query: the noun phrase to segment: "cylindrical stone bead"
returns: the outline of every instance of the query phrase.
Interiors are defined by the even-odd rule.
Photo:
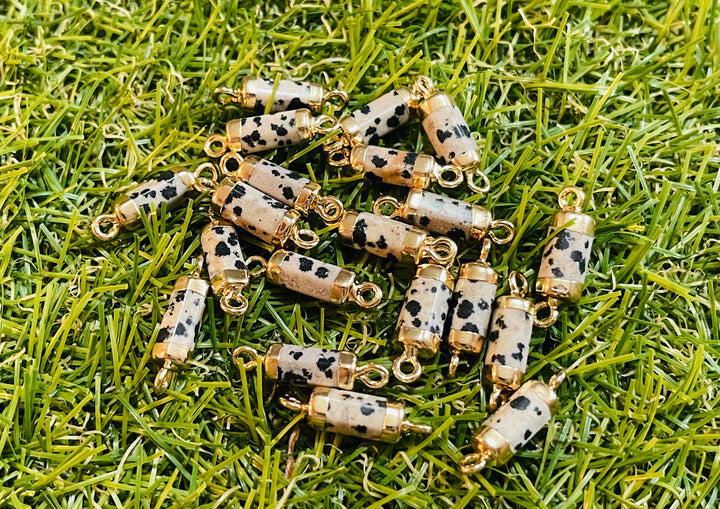
[[[230,223],[222,220],[215,220],[204,229],[201,235],[201,243],[205,256],[206,266],[213,290],[216,294],[224,284],[229,282],[247,284],[248,280],[247,269],[236,230]]]
[[[240,164],[238,171],[239,178],[258,190],[290,207],[294,207],[299,199],[305,203],[312,194],[317,195],[321,187],[307,178],[265,159],[254,156],[247,156]]]
[[[288,80],[279,80],[276,88],[274,80],[258,78],[244,78],[243,83],[243,89],[247,98],[247,106],[259,113],[264,113],[267,104],[271,104],[269,112],[278,112],[303,108],[318,108],[322,102],[324,91],[321,86],[313,83]]]
[[[556,410],[550,406],[543,395],[550,393],[554,398],[554,392],[541,382],[531,381],[522,386],[483,423],[483,429],[492,429],[503,437],[508,443],[510,450],[514,453],[525,445],[534,436],[548,424]]]
[[[364,143],[368,145],[376,145],[381,137],[409,121],[411,117],[411,111],[409,107],[412,97],[410,90],[404,87],[383,95],[341,119],[340,122],[347,136],[351,138],[356,143]]]
[[[419,154],[412,152],[370,145],[361,144],[351,150],[350,163],[355,170],[362,171],[368,180],[407,187],[427,188],[433,177],[433,172],[437,165],[433,157],[426,154]]]
[[[125,226],[131,226],[141,220],[141,210],[150,215],[153,209],[158,210],[163,202],[168,210],[175,209],[185,201],[188,190],[195,181],[193,174],[186,171],[175,172],[171,171],[165,171],[155,176],[118,199],[115,205],[115,213],[119,223]]]
[[[347,211],[340,229],[340,234],[347,241],[351,242],[356,249],[362,249],[372,254],[385,258],[392,258],[399,261],[408,261],[413,259],[405,252],[409,245],[420,247],[423,239],[427,237],[426,232],[387,217],[376,215],[371,213]]]
[[[462,266],[454,287],[453,305],[450,322],[449,342],[455,348],[479,353],[482,348],[484,339],[487,335],[497,288],[497,273],[485,264],[473,262]]]
[[[288,112],[280,112],[232,120],[226,124],[228,144],[229,149],[246,154],[270,150],[286,146],[296,145],[311,138],[313,134],[311,127],[311,116],[308,109],[299,109]]]
[[[469,166],[479,162],[479,149],[462,113],[447,94],[440,92],[421,102],[418,107],[422,121],[422,125],[440,161],[445,164],[454,164],[458,166]]]
[[[594,237],[594,220],[583,213],[562,211],[555,215],[548,230],[548,236],[557,233],[550,240],[544,249],[536,285],[536,290],[547,296],[567,299],[573,302],[578,301],[581,297]],[[556,233],[560,226],[564,228]]]
[[[322,348],[297,346],[294,345],[275,343],[265,356],[264,365],[268,376],[281,382],[294,384],[333,387],[338,387],[340,364],[340,356],[341,352]],[[349,352],[345,352],[346,355],[354,355]]]
[[[400,208],[399,213],[403,220],[433,232],[461,239],[482,238],[490,226],[492,219],[491,213],[482,207],[420,189],[412,189],[409,193],[404,205]]]
[[[329,389],[324,393],[323,409],[318,409],[316,403],[318,393],[314,392],[309,404],[309,414],[313,423],[314,414],[321,413],[321,419],[325,422],[324,429],[331,432],[375,440],[381,440],[385,426],[385,419],[388,403],[386,398],[378,396],[337,389]]]
[[[169,298],[169,304],[161,322],[155,345],[163,343],[191,351],[193,350],[205,307],[205,300],[209,287],[208,283],[202,279],[184,276],[178,280]]]
[[[226,178],[218,187],[212,196],[213,210],[216,214],[238,226],[244,230],[269,243],[276,243],[283,239],[278,239],[276,233],[292,211],[282,203],[241,181],[235,182]]]
[[[399,337],[404,335],[403,329],[415,329],[437,336],[438,340],[442,336],[445,322],[447,318],[452,297],[452,280],[447,269],[434,264],[424,264],[419,266],[414,277],[411,281],[405,294],[405,299],[399,315],[397,326]]]
[[[324,301],[339,304],[345,303],[355,278],[355,273],[341,267],[290,251],[278,249],[268,261],[268,266],[266,272],[268,278],[272,281],[296,292]]]
[[[530,312],[532,303],[526,299],[513,295],[499,297],[490,322],[490,331],[487,338],[487,350],[485,359],[486,373],[486,379],[492,383],[505,385],[513,389],[517,388],[527,367],[529,350],[533,327],[533,318]]]

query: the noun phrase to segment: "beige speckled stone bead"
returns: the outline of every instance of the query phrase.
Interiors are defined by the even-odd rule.
[[[246,267],[243,254],[241,250],[239,239],[234,227],[229,223],[222,221],[216,221],[207,226],[201,234],[201,243],[205,256],[206,265],[209,278],[212,281],[219,275],[226,271],[245,271]]]
[[[412,152],[377,146],[360,144],[352,149],[350,157],[350,163],[355,170],[363,172],[368,180],[377,181],[400,186],[426,188],[434,177],[431,173],[437,169],[437,164],[432,156]]]
[[[590,257],[594,236],[564,228],[549,241],[543,252],[538,278],[559,279],[583,285],[586,277],[587,265]],[[558,229],[550,226],[548,236],[552,235]]]
[[[515,453],[543,428],[549,423],[554,413],[546,401],[533,387],[541,382],[528,382],[519,388],[506,403],[499,407],[483,424],[483,428],[489,428],[494,430],[502,436],[507,442],[511,451]]]
[[[213,197],[213,209],[216,214],[238,226],[244,230],[269,243],[278,243],[276,233],[279,226],[284,222],[286,214],[291,211],[287,206],[241,181],[234,183],[227,179],[220,184]],[[226,188],[231,186],[230,190],[224,195]]]
[[[351,228],[341,228],[341,234],[346,240],[351,241],[353,246],[357,249],[362,249],[372,254],[385,258],[393,258],[398,261],[406,258],[403,253],[403,246],[408,235],[414,228],[399,221],[365,212],[359,212]]]
[[[383,433],[387,406],[387,399],[382,397],[337,389],[331,389],[327,396],[327,406],[324,417],[326,422],[325,429],[331,432],[375,440],[381,439]]]
[[[244,159],[239,168],[239,177],[256,189],[290,207],[294,207],[298,198],[302,195],[309,186],[314,187],[312,181],[294,172],[265,159],[254,156],[249,156]]]
[[[340,304],[343,302],[336,302],[336,291],[333,286],[339,283],[348,288],[354,282],[355,274],[338,266],[290,251],[278,250],[268,262],[267,276],[274,282],[294,291],[324,301]]]
[[[163,343],[171,344],[186,348],[190,351],[194,349],[196,337],[202,320],[202,316],[205,308],[205,300],[209,287],[208,283],[200,278],[186,277],[179,278],[169,298],[169,304],[161,322],[157,337],[156,344]]]
[[[358,143],[364,143],[370,145],[376,145],[381,137],[409,121],[412,113],[408,105],[412,99],[411,92],[406,88],[401,88],[383,95],[340,120],[346,135]]]
[[[275,81],[261,78],[245,78],[243,85],[244,90],[251,96],[248,102],[252,103],[252,108],[258,113],[264,113],[267,104],[271,102],[270,112],[278,112],[303,108],[317,108],[322,101],[324,91],[321,86],[307,82],[287,80],[279,80],[274,95]]]
[[[450,330],[475,334],[482,338],[486,337],[492,312],[492,308],[498,284],[485,281],[481,281],[464,278],[458,278],[455,285],[454,300],[455,304],[451,312]]]
[[[405,295],[405,299],[398,318],[397,331],[404,327],[418,329],[440,337],[442,336],[445,322],[447,318],[452,297],[452,289],[446,280],[424,274],[428,268],[440,269],[430,264],[424,264],[419,266],[415,277],[411,280]]]
[[[266,151],[286,146],[296,145],[312,138],[311,119],[310,111],[306,109],[299,109],[294,111],[273,113],[228,121],[226,128],[229,148],[239,151],[244,154]]]
[[[439,92],[421,102],[419,108],[422,125],[440,161],[445,164],[454,164],[458,166],[469,166],[479,161],[479,149],[475,141],[464,117],[459,109],[445,93]]]
[[[485,360],[485,365],[506,367],[523,374],[527,366],[530,342],[534,323],[530,310],[531,302],[516,296],[502,296],[497,299],[496,308],[493,313],[490,324],[490,331],[487,338],[487,350]],[[489,380],[494,383],[507,383],[507,380]]]
[[[273,356],[277,366],[274,373],[266,370],[269,375],[281,382],[294,384],[333,387],[338,387],[338,379],[340,352],[323,348],[298,346],[294,345],[281,344]]]
[[[141,211],[147,214],[159,209],[162,203],[166,204],[167,210],[175,209],[186,201],[188,191],[195,179],[192,173],[184,171],[175,172],[171,171],[165,171],[155,176],[118,199],[115,206],[115,211],[120,224],[131,227],[139,222],[141,218]]]

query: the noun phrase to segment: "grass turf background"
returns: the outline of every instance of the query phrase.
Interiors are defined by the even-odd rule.
[[[720,80],[718,7],[715,1],[399,2],[322,3],[54,2],[4,2],[0,16],[0,298],[0,505],[4,507],[350,507],[716,507],[720,496],[718,321],[718,127]],[[243,75],[311,79],[348,90],[353,109],[393,87],[410,83],[416,73],[425,73],[455,97],[478,137],[493,190],[484,198],[460,189],[452,194],[484,205],[517,224],[518,237],[507,247],[493,251],[492,262],[502,275],[519,268],[533,281],[541,243],[560,188],[571,183],[584,187],[598,228],[585,297],[577,307],[565,307],[556,326],[534,332],[529,377],[546,379],[561,366],[574,368],[560,392],[562,407],[551,425],[509,464],[466,479],[455,470],[472,433],[487,414],[477,358],[466,358],[456,379],[446,378],[447,352],[427,361],[422,381],[408,388],[394,380],[382,394],[409,404],[413,419],[435,426],[432,436],[409,436],[396,445],[368,443],[302,428],[295,449],[295,475],[284,478],[289,434],[302,417],[280,407],[272,396],[279,391],[253,373],[238,373],[229,362],[228,350],[239,344],[264,345],[277,341],[348,348],[389,365],[393,356],[390,338],[410,271],[339,245],[336,234],[322,229],[323,242],[309,254],[350,267],[383,286],[387,299],[377,310],[337,309],[257,280],[248,293],[252,304],[244,319],[226,318],[211,298],[192,367],[166,396],[153,394],[150,352],[174,280],[193,269],[199,248],[198,232],[206,222],[207,196],[107,245],[93,241],[88,225],[121,192],[158,169],[176,165],[192,169],[203,159],[202,141],[236,113],[222,111],[209,97],[215,85],[234,86]],[[367,210],[378,195],[403,191],[374,186],[349,172],[325,166],[317,144],[272,155],[313,178],[351,207]],[[431,151],[416,121],[385,140],[400,147]],[[263,253],[263,246],[246,235],[246,255]],[[464,245],[462,260],[473,260],[478,248]]]

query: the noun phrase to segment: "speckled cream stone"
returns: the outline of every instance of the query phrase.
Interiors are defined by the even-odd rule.
[[[162,203],[166,204],[167,210],[175,209],[185,201],[189,183],[195,180],[191,173],[183,171],[178,172],[166,171],[155,176],[126,194],[122,201],[130,201],[136,206],[132,209],[127,207],[118,207],[122,214],[119,218],[122,224],[131,224],[140,220],[139,212],[143,211],[147,214],[151,213],[153,209],[158,210]]]
[[[418,329],[442,337],[445,322],[447,318],[452,297],[452,290],[445,282],[435,278],[420,275],[412,278],[405,295],[405,299],[398,318],[397,328],[406,327]],[[418,273],[422,270],[423,266],[419,266]]]
[[[403,219],[421,228],[457,239],[470,239],[473,226],[473,205],[469,203],[422,190],[414,189],[409,194],[404,208]]]
[[[451,314],[450,329],[477,334],[484,338],[487,334],[497,287],[496,283],[460,278],[455,283],[453,300],[454,304]]]
[[[280,264],[278,273],[271,278],[276,282],[289,289],[329,303],[331,299],[333,285],[344,269],[335,265],[289,251],[284,251],[284,255]]]
[[[259,159],[255,163],[250,171],[243,171],[243,179],[254,188],[266,194],[292,208],[306,185],[311,184],[310,180],[292,171],[282,167],[265,159]]]
[[[360,212],[357,217],[350,236],[354,247],[358,249],[363,249],[372,254],[385,258],[393,258],[400,261],[403,257],[403,247],[405,239],[412,227],[399,221],[365,212]]]
[[[552,415],[551,410],[546,402],[538,393],[531,389],[532,385],[524,384],[514,393],[510,399],[493,413],[484,423],[483,427],[494,429],[507,440],[513,453],[525,445],[535,435],[550,422]]]
[[[387,407],[387,400],[383,397],[336,389],[331,389],[328,395],[328,405],[325,413],[326,425],[325,429],[331,432],[375,440],[379,440],[382,435]]]
[[[310,102],[313,95],[311,88],[313,85],[307,82],[299,82],[288,80],[279,80],[277,88],[273,96],[273,90],[275,86],[274,80],[258,78],[253,78],[247,81],[245,85],[247,90],[252,90],[255,99],[254,110],[258,113],[263,113],[268,103],[272,100],[270,112],[278,112],[303,108],[308,108],[311,106]]]
[[[155,343],[170,343],[188,348],[190,350],[194,349],[196,337],[200,327],[205,306],[205,300],[209,286],[205,283],[193,286],[197,289],[206,289],[203,293],[184,287],[189,278],[185,277],[179,280],[169,298],[169,305],[162,319],[159,332]],[[179,287],[184,289],[177,289]]]
[[[290,209],[280,202],[245,183],[240,181],[235,183],[222,204],[217,204],[220,216],[261,239],[269,243],[273,243],[278,226],[283,222],[283,218]]]
[[[470,152],[478,153],[479,149],[461,112],[457,106],[451,104],[447,104],[431,111],[423,118],[422,125],[440,161],[445,164],[449,164],[459,159],[464,164],[464,155]]]
[[[351,161],[356,169],[360,169],[368,180],[382,182],[389,184],[407,187],[413,187],[414,180],[413,171],[419,154],[407,151],[399,150],[371,145],[362,145],[353,149]],[[362,152],[362,159],[353,159],[353,157]]]
[[[311,137],[312,133],[308,129],[310,125],[302,125],[298,118],[310,118],[310,110],[300,109],[295,111],[274,113],[244,118],[237,120],[233,120],[228,123],[228,133],[232,133],[232,143],[235,144],[235,138],[239,138],[241,152],[246,154],[270,150],[286,146],[296,145]]]
[[[338,371],[339,351],[312,347],[305,347],[285,344],[280,347],[277,357],[277,380],[286,383],[317,386],[338,387]]]
[[[583,284],[585,280],[588,261],[590,257],[593,240],[593,236],[567,229],[563,229],[549,241],[543,252],[538,278],[556,278]],[[548,237],[555,232],[556,227],[549,227]]]
[[[219,275],[226,271],[246,270],[246,267],[238,236],[235,229],[232,225],[219,223],[215,223],[204,230],[201,235],[201,243],[205,256],[206,265],[209,278],[212,282]]]
[[[493,313],[490,325],[490,331],[487,338],[487,349],[485,361],[485,365],[491,365],[506,366],[520,371],[524,373],[528,362],[528,353],[533,327],[533,319],[529,312],[519,309],[500,306],[506,297],[499,297],[498,306]]]
[[[357,127],[357,132],[363,143],[370,145],[376,145],[381,137],[409,121],[411,117],[411,111],[407,103],[410,95],[406,88],[390,92],[383,95],[350,114],[349,116],[354,122]]]

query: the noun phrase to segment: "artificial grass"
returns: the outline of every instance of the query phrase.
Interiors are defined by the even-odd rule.
[[[718,126],[720,79],[718,8],[716,1],[490,2],[449,1],[309,3],[65,2],[6,2],[0,14],[0,285],[0,507],[99,507],[549,507],[717,507],[720,493],[718,321],[719,189]],[[491,208],[495,216],[516,222],[518,236],[508,247],[493,250],[492,264],[504,277],[514,268],[533,278],[557,192],[569,183],[584,187],[598,226],[585,296],[577,307],[565,307],[556,326],[534,332],[528,377],[545,379],[564,366],[571,375],[560,390],[561,408],[551,425],[509,463],[466,479],[455,468],[474,430],[488,414],[487,395],[479,383],[481,359],[466,357],[456,378],[446,377],[447,351],[426,362],[422,381],[407,387],[394,380],[383,393],[412,407],[411,419],[435,426],[432,436],[409,436],[393,446],[316,432],[301,424],[294,448],[294,475],[285,478],[288,441],[303,418],[280,407],[273,397],[286,391],[231,366],[229,350],[241,344],[263,347],[274,341],[344,347],[389,366],[393,353],[390,339],[411,269],[399,267],[340,245],[336,234],[311,220],[324,239],[310,254],[349,267],[382,286],[387,299],[376,311],[326,306],[259,280],[249,290],[250,308],[243,319],[229,318],[211,298],[192,367],[165,396],[153,394],[150,350],[174,280],[192,271],[199,252],[198,232],[208,219],[206,195],[105,245],[92,239],[88,225],[122,191],[159,169],[177,165],[191,169],[203,160],[203,139],[235,115],[210,101],[214,86],[237,86],[240,76],[307,78],[347,90],[353,109],[395,86],[410,84],[416,73],[424,73],[455,97],[478,137],[493,190],[485,198],[460,189],[449,193]],[[318,142],[271,155],[315,179],[350,208],[366,210],[379,194],[404,195],[402,190],[375,186],[348,171],[326,166]],[[430,151],[417,121],[385,140],[397,147]],[[245,235],[246,255],[266,253],[262,244]],[[462,261],[477,257],[477,246],[463,245]]]

